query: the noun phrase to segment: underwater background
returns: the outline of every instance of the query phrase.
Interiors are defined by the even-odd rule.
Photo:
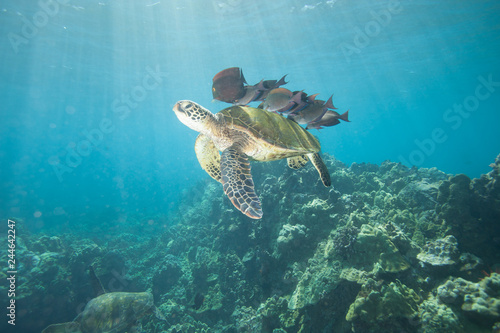
[[[458,1],[247,1],[243,0],[193,1],[124,1],[0,1],[0,176],[0,216],[2,220],[2,307],[8,305],[7,219],[16,221],[17,242],[16,327],[2,320],[1,332],[39,332],[50,324],[72,321],[93,297],[87,270],[92,264],[106,291],[151,292],[164,320],[149,314],[137,319],[144,332],[489,332],[500,329],[499,225],[500,215],[499,155],[500,151],[500,2],[492,0]],[[305,91],[326,100],[331,94],[338,111],[349,111],[350,123],[311,132],[318,137],[334,185],[326,190],[311,165],[294,172],[282,161],[251,164],[257,191],[263,204],[264,218],[256,222],[244,216],[229,203],[220,186],[200,168],[193,149],[196,133],[179,122],[171,108],[180,99],[192,99],[215,113],[230,105],[212,101],[212,78],[219,70],[239,66],[250,84],[287,75],[287,89]]]

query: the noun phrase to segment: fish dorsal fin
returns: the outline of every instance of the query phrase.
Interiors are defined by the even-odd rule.
[[[93,289],[94,293],[94,297],[96,297],[98,296],[106,293],[103,287],[101,282],[97,276],[94,270],[92,265],[90,265],[89,268],[89,273],[90,283]]]
[[[240,69],[240,77],[242,81],[243,84],[247,84],[247,82],[243,74],[243,72],[241,68]]]

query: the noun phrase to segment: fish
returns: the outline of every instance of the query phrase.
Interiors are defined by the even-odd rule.
[[[348,110],[344,113],[341,116],[338,112],[331,110],[327,110],[327,111],[320,120],[308,123],[306,127],[307,130],[312,129],[321,129],[324,127],[330,127],[339,124],[341,119],[342,120],[347,122],[351,122],[348,119],[348,114],[349,110]]]
[[[278,113],[302,125],[306,125],[306,129],[320,129],[337,125],[342,120],[348,122],[348,110],[341,115],[335,111],[337,108],[333,106],[332,95],[326,102],[315,98],[320,94],[308,95],[302,91],[292,91],[280,87],[286,84],[286,74],[280,80],[262,80],[258,83],[254,85],[248,85],[240,67],[232,67],[223,70],[216,74],[213,79],[212,93],[214,100],[218,100],[236,105],[244,106],[255,101],[260,101],[258,108],[264,109],[268,111]]]
[[[315,102],[315,97],[320,94],[309,95],[309,96],[301,90],[302,91],[294,91],[293,94],[293,100],[295,104],[292,108],[279,110],[279,112],[285,114],[283,115],[291,114],[295,114],[307,107]],[[318,99],[318,102],[324,103],[324,101],[319,101]]]
[[[262,84],[265,89],[270,90],[277,88],[288,83],[288,82],[284,81],[287,75],[286,73],[280,80],[266,80],[262,81]]]
[[[279,80],[262,80],[258,83],[254,85],[248,85],[244,76],[241,68],[237,67],[233,67],[222,70],[213,77],[212,93],[214,100],[218,100],[236,105],[247,105],[254,101],[264,101],[270,90],[280,87],[288,82],[285,81],[286,75]]]
[[[286,80],[285,79],[287,75],[285,75],[279,80],[264,80],[258,83],[261,85],[262,94],[254,101],[264,101],[271,90],[278,88],[283,85],[287,84]]]
[[[293,101],[292,102],[293,92],[285,88],[273,88],[268,94],[265,100],[264,99],[263,109],[274,112],[275,111],[282,110],[286,108],[290,109],[297,104]]]
[[[261,80],[258,84],[251,86],[244,86],[245,94],[242,98],[237,100],[233,102],[233,105],[247,105],[254,101],[263,101],[271,90],[277,88],[282,85],[286,84],[285,79],[286,75],[279,80]]]
[[[235,105],[248,105],[250,102],[255,101],[262,92],[262,90],[259,90],[258,84],[253,86],[246,86],[244,90],[245,92],[243,96],[239,99],[235,100],[232,104]]]
[[[216,74],[213,78],[212,93],[214,99],[229,103],[233,103],[240,99],[244,96],[246,92],[245,87],[246,81],[243,74],[242,70],[238,67],[232,67],[223,70]]]
[[[304,125],[313,122],[318,121],[324,116],[328,109],[336,109],[332,102],[332,95],[327,102],[320,100],[316,100],[299,111],[293,110],[288,116],[288,118],[298,123],[299,124]]]
[[[199,310],[203,304],[205,297],[202,293],[198,292],[195,296],[193,301],[194,301],[192,308],[196,310]]]

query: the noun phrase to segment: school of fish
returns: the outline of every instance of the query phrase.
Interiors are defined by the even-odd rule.
[[[316,99],[318,94],[308,95],[302,91],[293,91],[280,87],[288,83],[285,80],[286,75],[279,80],[262,80],[258,83],[254,85],[248,85],[244,77],[242,70],[238,67],[232,67],[223,70],[216,74],[213,79],[212,93],[214,100],[218,100],[236,105],[247,105],[252,102],[257,101],[261,102],[258,108],[283,115],[301,125],[305,125],[305,129],[321,129],[325,127],[330,127],[338,124],[342,121],[349,122],[348,115],[349,110],[341,114],[335,111],[337,109],[333,104],[331,96],[327,101]]]

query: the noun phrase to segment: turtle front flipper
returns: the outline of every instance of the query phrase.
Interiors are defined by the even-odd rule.
[[[75,322],[66,322],[68,323],[53,324],[45,328],[42,332],[43,333],[82,333],[82,331],[79,323]]]
[[[299,155],[301,156],[296,156],[287,158],[287,162],[289,167],[296,170],[301,168],[302,167],[307,164],[308,160],[307,156],[305,155]]]
[[[221,175],[220,166],[221,160],[220,155],[218,150],[211,139],[205,135],[199,134],[196,140],[195,145],[195,152],[198,160],[203,170],[204,170],[214,179],[219,182],[221,182]]]
[[[327,187],[331,186],[331,179],[328,170],[319,153],[310,153],[312,154],[307,154],[308,157],[311,161],[317,170],[320,176],[320,178],[323,184]]]
[[[251,175],[250,164],[247,156],[236,147],[233,145],[222,152],[221,159],[221,181],[224,191],[235,207],[243,213],[253,219],[260,219],[263,214],[260,201],[255,193],[253,180]]]

